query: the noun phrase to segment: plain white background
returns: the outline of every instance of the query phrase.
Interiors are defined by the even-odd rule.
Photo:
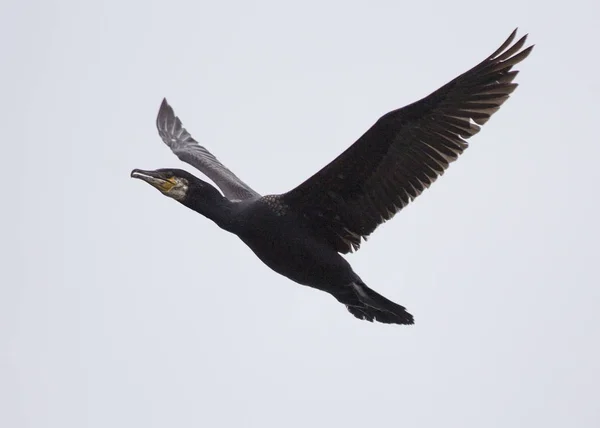
[[[101,1],[10,1],[2,3],[0,16],[2,157],[2,218],[0,308],[0,426],[10,428],[41,427],[304,427],[308,426],[507,427],[599,427],[599,362],[598,188],[599,8],[597,1],[411,2],[283,2]],[[161,100],[166,95],[192,134],[244,180],[263,194],[285,192],[310,176],[356,140],[382,114],[426,95],[494,51],[517,25],[537,47],[520,67],[519,88],[444,176],[348,259],[369,286],[410,309],[417,323],[409,328],[359,322],[329,295],[295,284],[269,270],[235,237],[129,176],[131,168],[184,167],[158,138],[153,122]]]

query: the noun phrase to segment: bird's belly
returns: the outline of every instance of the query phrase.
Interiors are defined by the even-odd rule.
[[[327,248],[314,241],[305,239],[279,239],[266,241],[259,236],[257,239],[241,239],[248,245],[261,261],[276,272],[300,284],[320,288],[346,284],[352,281],[354,274],[350,266],[344,258],[332,249]]]

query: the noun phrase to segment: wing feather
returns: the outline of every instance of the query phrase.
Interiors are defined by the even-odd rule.
[[[481,128],[509,97],[518,85],[513,82],[518,73],[511,68],[525,59],[534,46],[523,49],[527,35],[514,42],[516,29],[495,52],[477,65],[419,101],[384,115],[361,137],[341,155],[299,186],[280,197],[290,208],[302,213],[316,231],[340,252],[345,253],[358,249],[361,242],[379,225],[392,217],[433,183],[468,146],[466,140],[478,133]]]
[[[192,138],[188,131],[184,128],[180,119],[176,116],[172,107],[168,104],[167,100],[163,99],[156,121],[158,132],[163,141],[179,159],[193,166],[202,172],[216,184],[227,198],[240,200],[260,197],[260,195],[241,180],[218,160],[214,155]]]

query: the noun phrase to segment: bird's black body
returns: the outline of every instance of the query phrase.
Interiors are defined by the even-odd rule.
[[[270,268],[295,282],[328,292],[347,307],[356,318],[395,324],[413,324],[413,318],[405,309],[368,288],[341,255],[359,249],[361,242],[381,224],[391,218],[434,182],[467,147],[467,142],[505,101],[517,86],[513,81],[517,74],[512,67],[527,57],[533,47],[523,48],[526,36],[513,43],[516,29],[506,42],[488,58],[423,99],[384,115],[346,151],[303,183],[285,194],[262,196],[242,181],[192,138],[165,100],[161,106],[157,120],[159,135],[179,158],[195,166],[215,182],[223,194],[211,185],[184,171],[171,169],[151,171],[133,170],[132,176],[148,182],[165,194],[212,220],[222,228],[235,234]]]
[[[279,195],[270,195],[250,200],[233,202],[221,196],[216,190],[206,190],[210,185],[192,176],[186,175],[190,188],[187,198],[182,201],[183,204],[209,218],[222,228],[236,235],[255,253],[257,257],[271,269],[297,283],[319,289],[328,292],[362,318],[388,323],[411,324],[414,318],[403,307],[384,298],[367,287],[345,259],[320,236],[313,229],[303,217],[285,205]],[[381,307],[377,308],[369,306],[356,297],[356,293],[364,293],[363,299],[376,299]],[[206,192],[211,194],[210,205],[206,203]]]
[[[358,278],[353,272],[348,262],[338,253],[324,242],[322,238],[315,236],[310,228],[297,213],[288,210],[282,214],[278,214],[273,210],[271,202],[267,202],[262,198],[251,203],[239,214],[244,226],[237,234],[267,266],[284,276],[298,283],[325,290],[333,287],[346,285]]]

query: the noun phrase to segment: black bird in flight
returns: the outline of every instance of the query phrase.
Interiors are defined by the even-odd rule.
[[[181,169],[133,170],[131,176],[147,182],[166,195],[210,219],[223,229],[237,235],[270,268],[295,282],[330,293],[357,318],[391,324],[413,324],[413,316],[401,306],[389,300],[368,287],[341,255],[359,249],[361,242],[381,224],[390,219],[436,180],[444,171],[467,147],[466,140],[478,132],[518,86],[513,82],[518,72],[511,69],[530,54],[533,46],[523,49],[527,35],[514,42],[516,29],[496,51],[480,63],[421,100],[385,114],[350,147],[330,163],[296,188],[284,194],[262,196],[242,181],[205,148],[192,138],[167,102],[163,100],[157,119],[157,128],[161,138],[181,160],[197,168],[215,183],[221,191],[204,181]]]

